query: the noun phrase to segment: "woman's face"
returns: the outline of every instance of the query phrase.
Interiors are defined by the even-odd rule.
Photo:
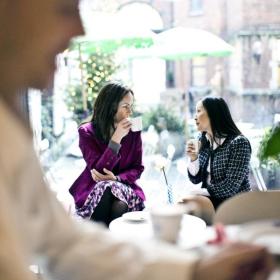
[[[197,127],[198,131],[204,132],[203,131],[212,133],[211,132],[211,129],[210,120],[207,113],[206,109],[203,106],[202,102],[200,101],[199,101],[196,106],[195,122],[196,122]]]
[[[127,118],[131,116],[132,112],[132,108],[134,99],[132,94],[129,91],[129,93],[125,95],[123,99],[119,103],[117,112],[115,116],[115,122],[118,123],[125,118]]]

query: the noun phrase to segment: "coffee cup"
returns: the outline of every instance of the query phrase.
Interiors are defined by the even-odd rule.
[[[194,152],[197,153],[198,153],[199,149],[199,140],[195,139],[191,139],[187,141],[187,145],[192,144],[194,148]]]
[[[160,240],[171,243],[176,243],[178,239],[179,234],[181,227],[181,223],[183,216],[185,212],[185,207],[182,205],[177,205],[179,204],[174,205],[170,204],[171,205],[163,205],[151,208],[150,212],[154,237]]]
[[[142,118],[141,116],[137,116],[139,117],[131,118],[129,120],[131,123],[132,124],[131,129],[134,132],[141,131],[143,126],[142,123]]]

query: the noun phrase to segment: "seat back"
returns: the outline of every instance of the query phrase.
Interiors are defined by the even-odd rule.
[[[267,189],[266,185],[263,178],[259,165],[257,165],[257,166],[251,163],[250,166],[252,173],[256,182],[257,188],[260,191],[266,191]]]
[[[261,192],[255,191],[257,192],[252,192],[242,193],[231,198],[225,201],[220,205],[215,214],[214,219],[214,223],[233,224],[237,224],[260,220],[269,219],[280,219],[280,191],[271,191]]]

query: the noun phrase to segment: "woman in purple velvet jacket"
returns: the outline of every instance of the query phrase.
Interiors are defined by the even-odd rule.
[[[79,128],[79,145],[86,163],[86,168],[71,186],[70,191],[74,198],[77,212],[81,217],[104,223],[107,225],[114,219],[129,211],[143,210],[145,197],[143,191],[136,183],[144,169],[142,162],[142,147],[141,132],[131,132],[131,123],[128,118],[132,113],[132,108],[134,99],[132,90],[116,82],[110,82],[102,88],[95,102],[93,116],[91,122],[83,124]]]

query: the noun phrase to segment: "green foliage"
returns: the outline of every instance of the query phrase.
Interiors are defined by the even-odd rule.
[[[155,108],[150,110],[147,112],[143,114],[143,122],[144,130],[147,130],[150,125],[154,125],[156,131],[159,133],[165,129],[169,131],[181,133],[184,133],[184,124],[183,120],[181,120],[171,111],[164,107],[160,105]]]
[[[66,102],[68,108],[73,114],[73,119],[79,123],[92,114],[94,102],[99,92],[104,85],[113,78],[114,73],[119,69],[119,66],[115,63],[114,54],[106,54],[98,52],[99,53],[94,53],[89,56],[88,60],[81,64],[84,77],[83,86],[81,84],[77,85],[70,85],[67,91]]]
[[[280,164],[280,127],[276,126],[275,128],[270,128],[266,130],[260,144],[257,155],[261,163],[262,164],[268,167],[275,166],[279,166]]]

